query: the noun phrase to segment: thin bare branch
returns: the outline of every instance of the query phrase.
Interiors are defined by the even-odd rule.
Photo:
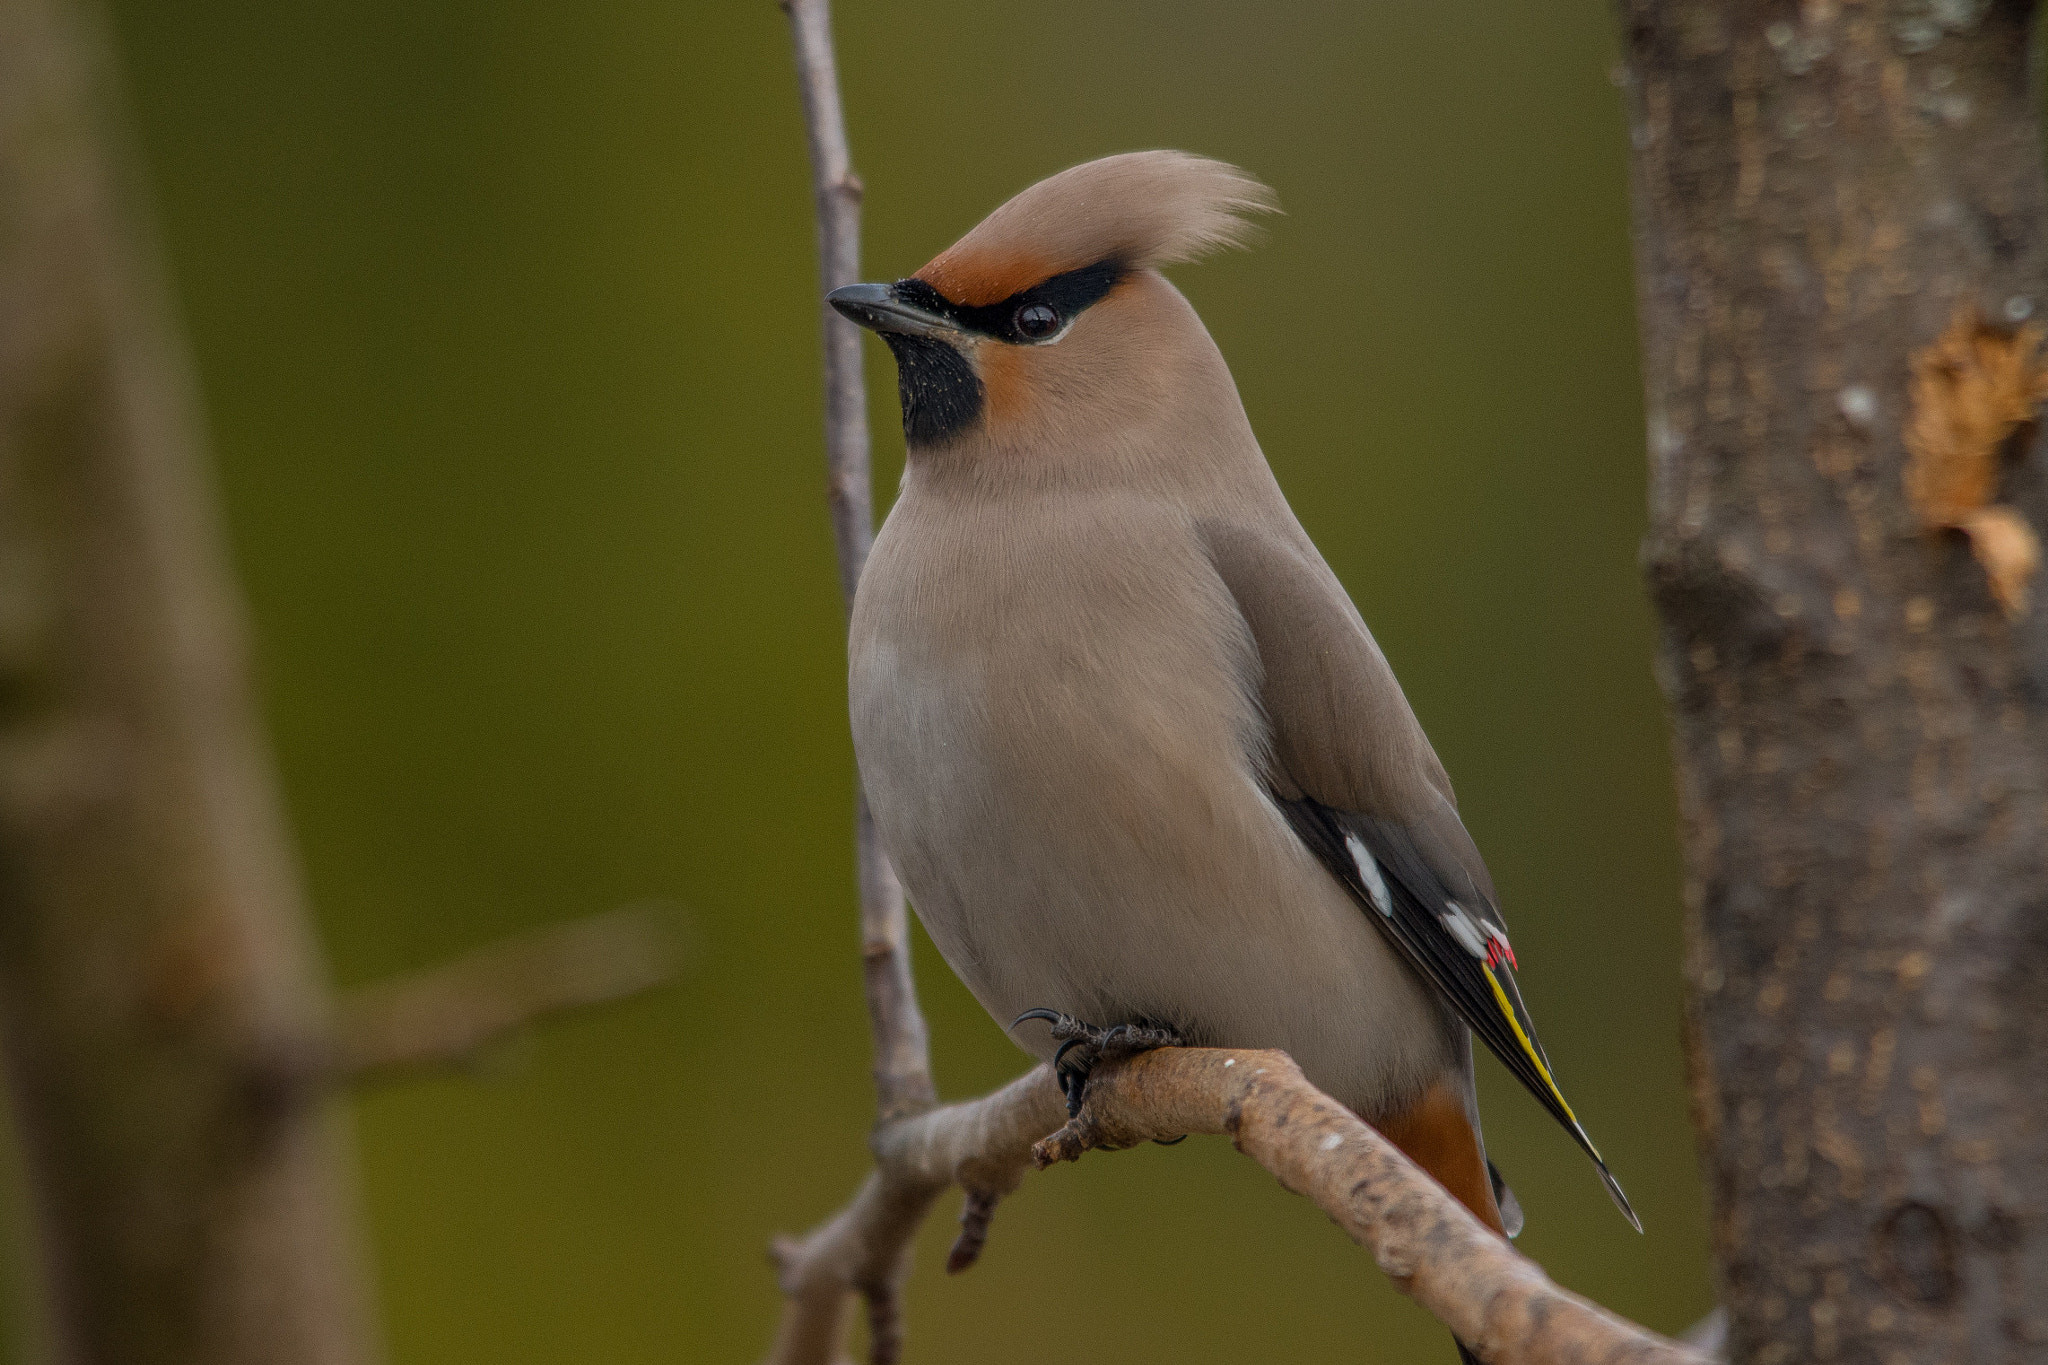
[[[878,1128],[930,1110],[938,1102],[929,1062],[927,1029],[914,992],[904,895],[883,849],[864,793],[855,785],[855,824],[864,991],[873,1035]],[[816,201],[822,294],[858,280],[861,184],[853,172],[840,95],[828,0],[781,0],[791,25]],[[843,599],[849,613],[873,536],[871,452],[859,331],[821,299],[826,400],[827,498],[834,530]],[[777,1244],[792,1305],[817,1301],[819,1312],[790,1311],[783,1332],[799,1334],[787,1347],[802,1358],[834,1359],[844,1332],[847,1287],[858,1288],[868,1301],[872,1358],[880,1365],[895,1361],[901,1346],[900,1284],[907,1269],[907,1236],[883,1261],[867,1263],[830,1288],[831,1277],[791,1288],[791,1248]],[[942,1184],[918,1199],[911,1191],[885,1191],[873,1180],[862,1196],[896,1212],[913,1232]]]
[[[880,843],[864,796],[856,787],[856,825],[864,984],[874,1040],[879,1123],[931,1108],[937,1096],[930,1072],[926,1026],[917,1002],[911,970],[904,896]],[[842,110],[827,0],[782,0],[791,23],[814,182],[823,293],[858,280],[861,186],[852,169]],[[848,611],[873,538],[870,447],[859,330],[821,301],[826,387],[827,492],[837,548],[842,591]]]
[[[549,927],[500,942],[428,971],[363,988],[342,1001],[337,1028],[335,1071],[355,1084],[466,1063],[492,1043],[547,1016],[621,999],[669,982],[678,968],[678,936],[672,913],[641,904]]]

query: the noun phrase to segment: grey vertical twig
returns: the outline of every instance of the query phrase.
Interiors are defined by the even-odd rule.
[[[783,7],[790,19],[813,175],[819,241],[826,392],[827,492],[837,547],[842,590],[848,610],[873,538],[870,448],[859,330],[823,303],[822,294],[858,279],[862,187],[850,163],[827,0],[785,0]],[[885,1122],[924,1110],[937,1102],[929,1067],[927,1035],[911,976],[906,914],[902,891],[882,850],[865,797],[856,790],[856,829],[865,989],[874,1037],[879,1121]]]

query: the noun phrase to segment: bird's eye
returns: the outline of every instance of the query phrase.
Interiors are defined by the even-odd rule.
[[[1016,330],[1027,338],[1039,339],[1052,335],[1060,325],[1059,314],[1050,306],[1043,304],[1030,304],[1019,309],[1015,318]]]

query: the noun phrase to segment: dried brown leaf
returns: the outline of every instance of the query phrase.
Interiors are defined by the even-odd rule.
[[[2019,616],[2027,606],[2029,581],[2040,566],[2042,548],[2032,528],[2016,509],[2005,505],[1995,505],[1970,514],[1963,528],[1970,537],[1973,551],[1987,573],[1993,591],[2008,616]]]
[[[2038,406],[2048,394],[2048,372],[2038,359],[2045,332],[2034,324],[2012,332],[1990,325],[1974,307],[1965,306],[1937,340],[1913,356],[1910,414],[1904,435],[1909,457],[1905,473],[1906,492],[1925,529],[1963,530],[1989,578],[1993,592],[2009,616],[2025,610],[2029,581],[2040,565],[2040,547],[2034,531],[2015,509],[1996,504],[2002,456],[2013,433],[2034,420]]]

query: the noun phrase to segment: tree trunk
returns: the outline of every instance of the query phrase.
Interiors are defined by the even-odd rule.
[[[2048,607],[2007,617],[1962,534],[1926,529],[1905,487],[1916,359],[1965,307],[1980,310],[1993,344],[2009,326],[2044,312],[2044,191],[2030,63],[2032,5],[1978,0],[1622,1],[1651,471],[1647,575],[1663,623],[1659,673],[1673,716],[1686,859],[1688,1046],[1733,1361],[2048,1361],[2048,913]],[[2034,526],[2048,525],[2048,486],[2031,424],[2005,450],[1996,495]]]
[[[215,521],[191,379],[176,340],[119,139],[113,135],[100,16],[63,0],[0,0],[0,1026],[31,1182],[57,1358],[81,1362],[205,1362],[209,1365],[355,1365],[373,1356],[347,1188],[347,1163],[322,1098],[327,1002],[269,760],[249,693],[241,612]]]

